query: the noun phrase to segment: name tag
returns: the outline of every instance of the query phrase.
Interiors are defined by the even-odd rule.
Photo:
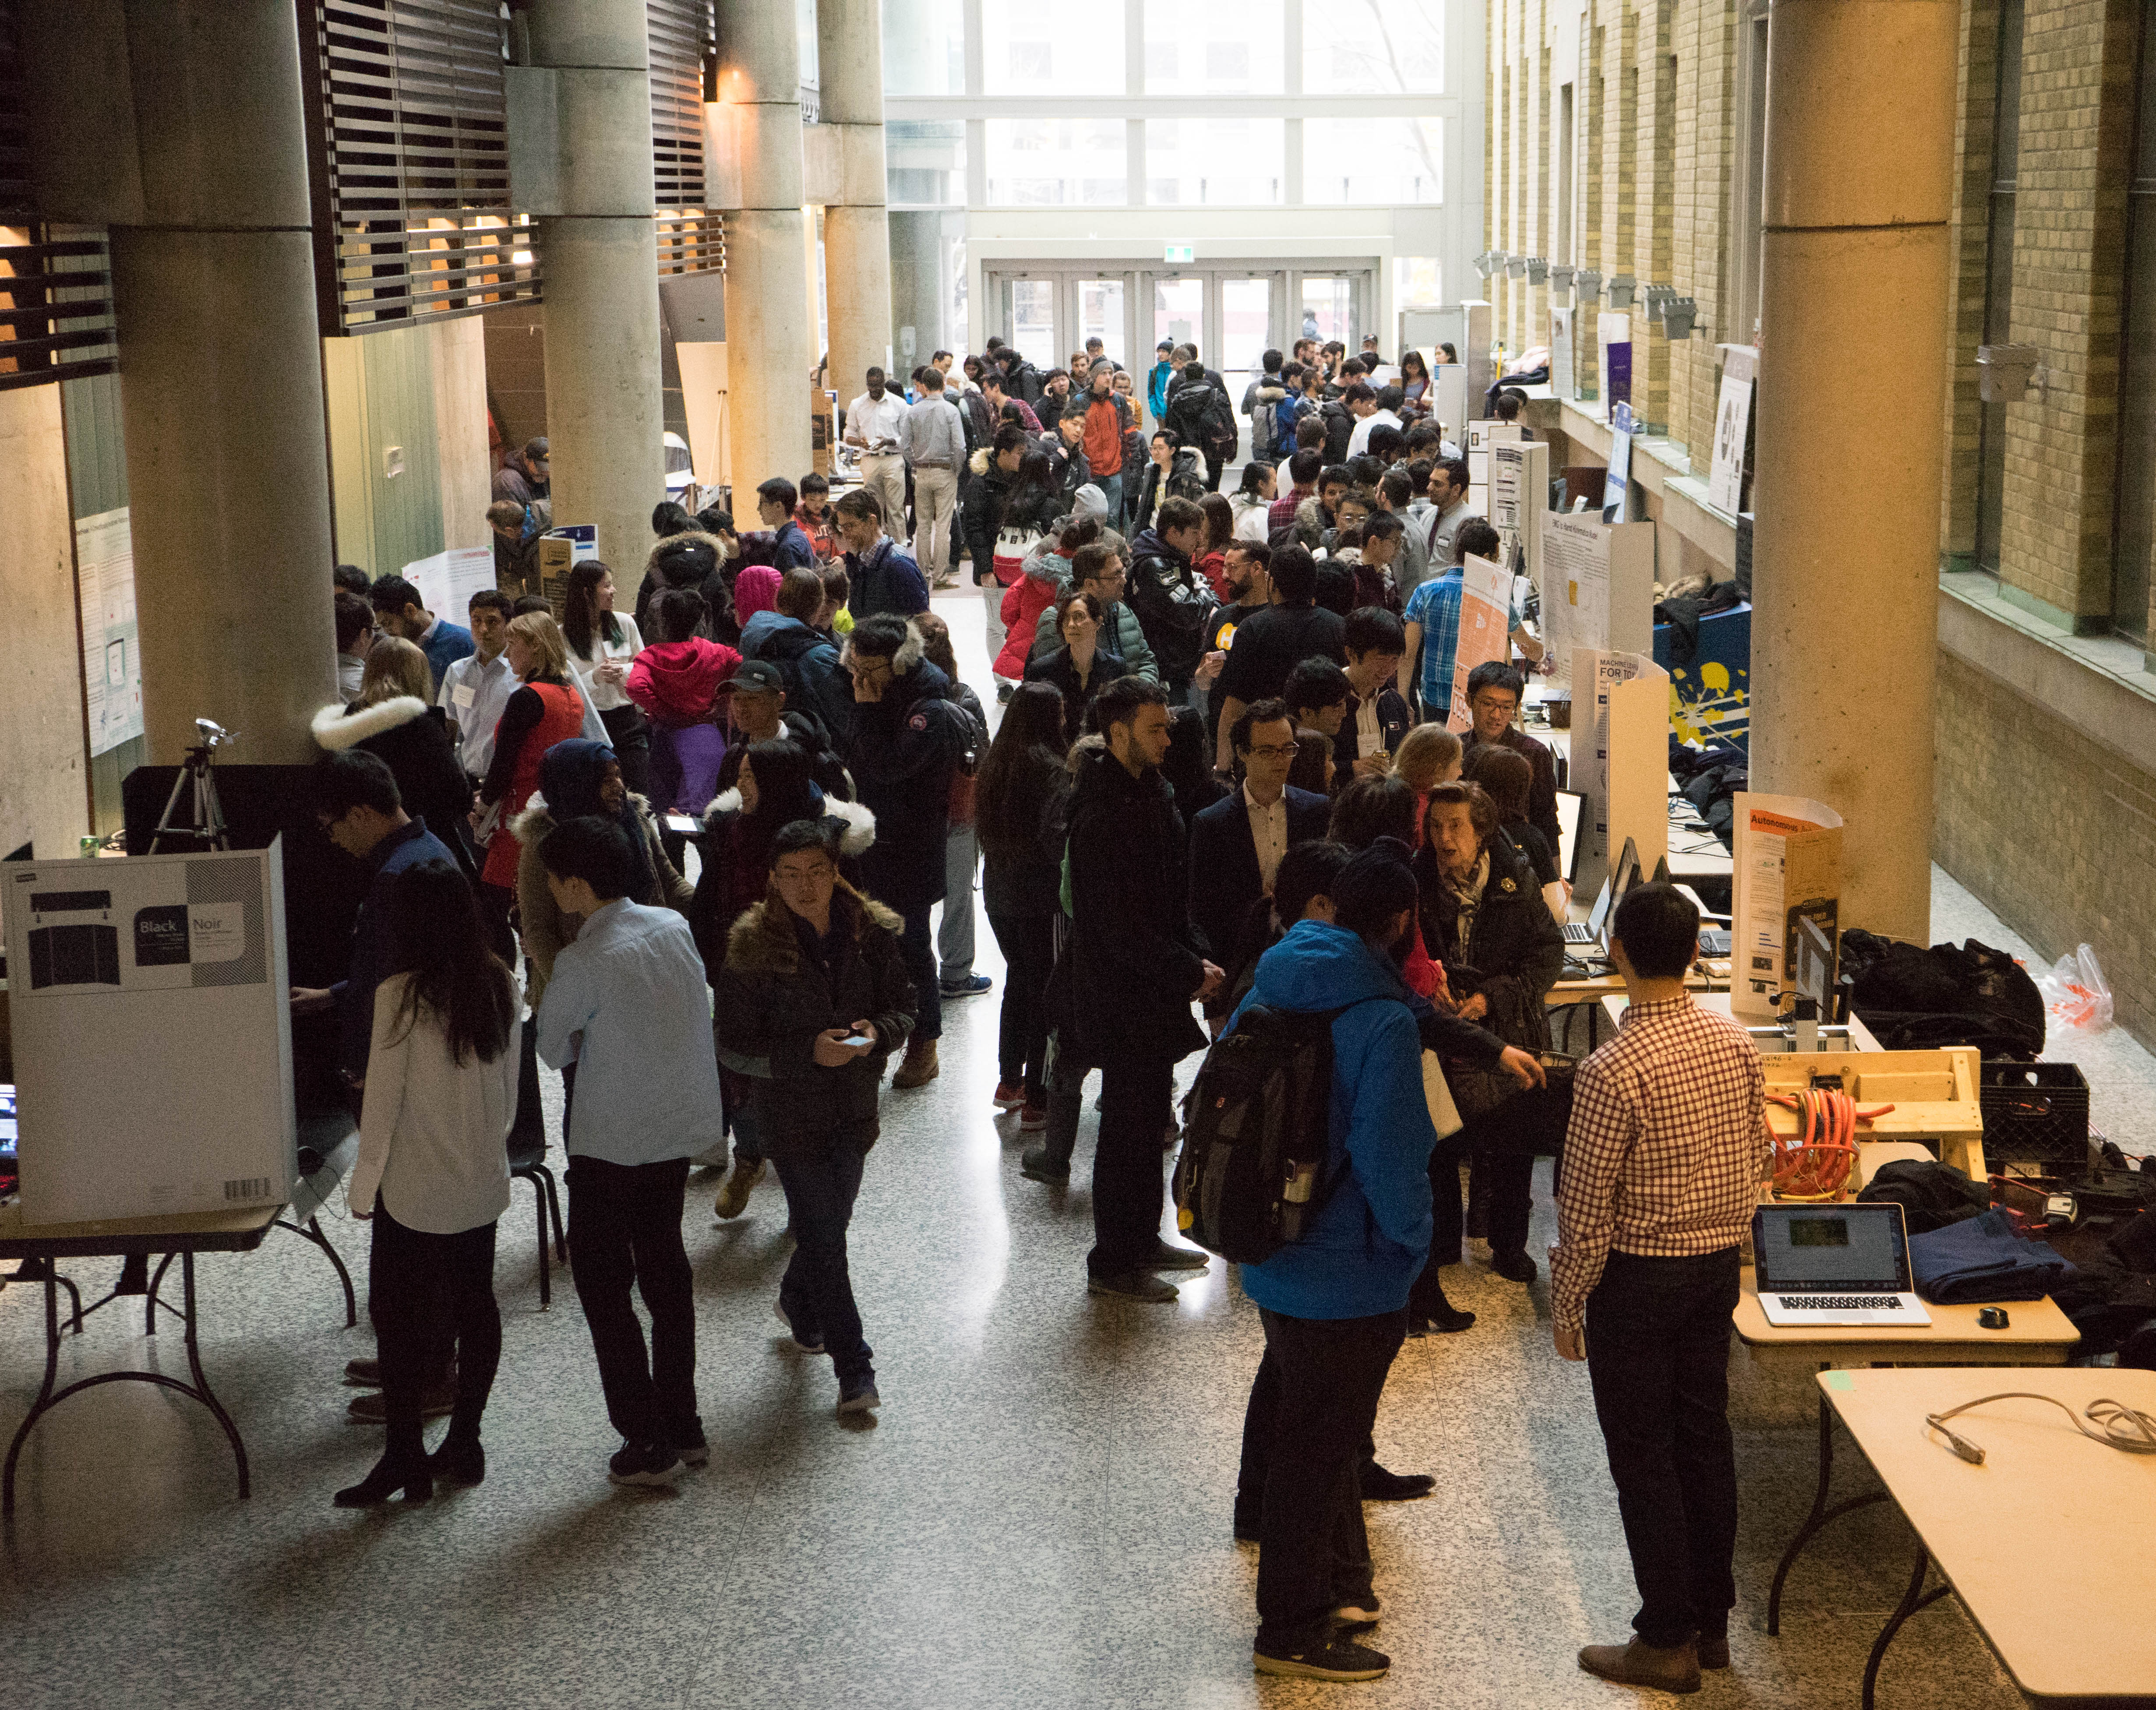
[[[476,692],[468,685],[461,684],[453,688],[451,696],[454,705],[460,709],[469,709],[475,704]]]

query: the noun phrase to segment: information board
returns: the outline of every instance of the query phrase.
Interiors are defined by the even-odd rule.
[[[78,520],[75,526],[76,560],[88,732],[91,756],[102,754],[144,733],[141,665],[129,510],[124,507]]]

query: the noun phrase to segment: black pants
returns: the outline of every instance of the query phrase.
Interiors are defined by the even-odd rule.
[[[1000,1081],[1009,1086],[1023,1085],[1029,1104],[1040,1105],[1045,1098],[1044,1071],[1048,1029],[1045,996],[1055,957],[1053,918],[1048,916],[1014,915],[990,911],[989,922],[1007,964],[999,1020],[998,1058]]]
[[[1207,453],[1204,456],[1206,469],[1206,491],[1217,492],[1219,487],[1225,460],[1223,457]]]
[[[1342,1320],[1301,1319],[1262,1310],[1266,1345],[1245,1411],[1245,1461],[1265,1467],[1258,1584],[1259,1648],[1275,1654],[1292,1653],[1323,1641],[1334,1609],[1372,1595],[1372,1568],[1357,1476],[1387,1375],[1405,1335],[1404,1312]]]
[[[941,974],[931,922],[933,902],[920,902],[901,911],[903,925],[899,946],[901,961],[916,991],[916,1004],[915,1024],[909,1036],[909,1044],[916,1040],[933,1041],[940,1038],[942,1028]]]
[[[610,1421],[624,1438],[636,1444],[670,1441],[699,1421],[695,1394],[695,1321],[690,1270],[680,1233],[689,1163],[685,1158],[629,1167],[582,1155],[571,1157],[567,1175],[570,1194],[569,1232],[572,1271],[592,1336]],[[629,1298],[633,1282],[653,1322],[649,1360],[641,1324]]]
[[[861,1147],[841,1135],[803,1146],[789,1142],[773,1152],[772,1159],[786,1196],[796,1244],[780,1285],[779,1302],[799,1340],[823,1343],[841,1384],[873,1378],[872,1350],[866,1343],[850,1279],[846,1242],[850,1219],[863,1175],[865,1159]]]
[[[492,1288],[495,1223],[447,1235],[417,1231],[401,1223],[378,1200],[372,1221],[368,1312],[378,1343],[390,1459],[410,1462],[424,1454],[421,1410],[424,1392],[447,1367],[454,1343],[458,1357],[458,1384],[449,1438],[475,1441],[500,1358],[502,1340],[501,1317]]]
[[[1727,1416],[1728,1342],[1738,1288],[1739,1255],[1733,1247],[1701,1257],[1657,1258],[1610,1252],[1602,1279],[1587,1301],[1585,1326],[1590,1380],[1641,1604],[1632,1625],[1643,1641],[1657,1646],[1677,1645],[1702,1630],[1721,1633],[1735,1600],[1732,1562],[1737,1528],[1737,1486],[1732,1435]]]
[[[629,791],[650,799],[649,723],[640,711],[633,705],[603,710],[599,715],[620,768],[624,784]]]
[[[1103,1066],[1101,1118],[1096,1152],[1092,1192],[1096,1243],[1088,1257],[1089,1274],[1106,1278],[1142,1267],[1158,1243],[1163,1194],[1163,1137],[1173,1113],[1173,1065],[1167,1061],[1125,1059]]]

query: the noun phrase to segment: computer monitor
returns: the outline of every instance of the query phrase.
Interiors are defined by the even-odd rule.
[[[18,1131],[16,1089],[13,1085],[0,1084],[0,1176],[18,1173]]]
[[[1642,870],[1635,840],[1629,836],[1623,845],[1620,859],[1612,877],[1612,903],[1613,908],[1643,881]]]
[[[1556,853],[1559,868],[1568,882],[1576,889],[1581,843],[1578,834],[1584,799],[1576,793],[1561,790],[1556,793],[1556,808],[1559,832],[1559,847]]]

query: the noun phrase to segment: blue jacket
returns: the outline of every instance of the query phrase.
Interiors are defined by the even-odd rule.
[[[782,571],[790,568],[815,568],[816,562],[813,545],[805,531],[790,517],[773,535],[773,566]]]
[[[929,591],[918,565],[887,536],[883,536],[866,554],[848,552],[844,556],[850,587],[848,608],[856,620],[887,611],[906,618],[930,609]]]
[[[458,863],[448,847],[430,832],[422,819],[412,818],[405,826],[387,834],[365,858],[372,876],[357,917],[346,978],[331,988],[337,1007],[340,1067],[354,1078],[365,1076],[371,1051],[376,990],[391,970],[394,955],[393,895],[398,876],[406,870],[435,861],[455,870]]]
[[[842,748],[850,736],[854,707],[850,681],[842,672],[839,650],[834,644],[801,620],[767,609],[752,614],[742,630],[739,650],[744,660],[765,660],[777,665],[785,682],[789,708],[814,714],[824,725],[834,743]]]
[[[1161,422],[1164,417],[1168,383],[1176,372],[1172,364],[1163,359],[1157,362],[1149,372],[1147,386],[1147,398],[1150,413],[1156,424]]]
[[[1356,1005],[1335,1019],[1329,1171],[1337,1184],[1307,1235],[1260,1264],[1240,1266],[1244,1292],[1261,1307],[1299,1318],[1325,1320],[1368,1317],[1403,1309],[1429,1255],[1432,1236],[1431,1192],[1426,1169],[1435,1140],[1423,1089],[1420,1042],[1404,987],[1394,967],[1351,931],[1323,922],[1302,921],[1259,960],[1254,987],[1245,1001],[1297,1013]]]
[[[469,629],[438,617],[430,627],[425,639],[418,643],[429,663],[435,691],[439,694],[444,673],[450,665],[476,652],[475,644]]]

